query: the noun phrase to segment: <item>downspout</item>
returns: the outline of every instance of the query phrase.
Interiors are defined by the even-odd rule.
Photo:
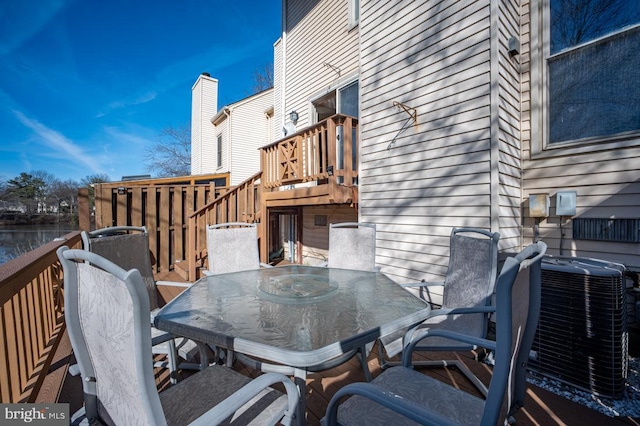
[[[229,186],[233,186],[231,180],[233,177],[231,165],[232,161],[231,148],[232,135],[231,118],[231,112],[232,110],[228,107],[223,108],[223,112],[226,116],[227,134],[227,138],[228,142],[227,147],[227,151],[228,170],[230,178]],[[225,166],[222,164],[223,168]]]
[[[499,81],[500,76],[499,59],[499,18],[500,12],[498,2],[490,2],[490,38],[491,42],[490,55],[490,171],[490,228],[492,232],[500,232],[500,186],[499,163],[500,151],[499,92],[500,88]]]
[[[282,58],[281,85],[282,83],[281,93],[281,97],[280,101],[281,105],[281,124],[279,127],[280,129],[284,128],[285,123],[286,109],[285,111],[286,103],[286,83],[287,43],[287,0],[282,0],[282,50],[281,54]],[[276,139],[280,139],[279,135]]]

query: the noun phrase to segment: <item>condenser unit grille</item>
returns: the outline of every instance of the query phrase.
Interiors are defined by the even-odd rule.
[[[532,348],[537,357],[528,364],[532,369],[544,375],[567,383],[601,396],[616,398],[622,396],[627,375],[628,361],[628,350],[624,268],[620,265],[591,259],[575,258],[550,258],[544,260],[542,266],[541,310],[537,333]]]

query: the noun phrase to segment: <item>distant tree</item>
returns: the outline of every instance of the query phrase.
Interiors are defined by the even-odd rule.
[[[59,211],[64,209],[64,204],[66,204],[69,213],[73,213],[77,211],[78,193],[78,188],[80,187],[80,183],[74,180],[70,179],[65,181],[56,180],[51,186],[51,190],[50,197],[54,198],[57,202]]]
[[[89,187],[93,184],[110,182],[110,178],[108,175],[104,174],[92,174],[94,175],[89,175],[81,179],[80,183],[82,188],[83,187]]]
[[[95,195],[94,184],[105,183],[110,181],[110,177],[105,174],[92,174],[94,175],[89,175],[81,179],[80,183],[80,187],[84,187],[88,188],[88,192],[90,209],[92,210],[95,205]]]
[[[25,205],[28,213],[36,212],[38,203],[44,197],[46,185],[43,179],[39,177],[36,177],[31,174],[23,172],[15,178],[7,181],[6,193],[11,200],[18,201]]]
[[[190,175],[191,169],[191,134],[189,125],[184,125],[178,128],[170,127],[163,129],[159,137],[151,146],[146,149],[145,158],[146,170],[158,177],[168,177],[185,176]]]
[[[94,175],[89,175],[81,179],[80,184],[81,187],[91,187],[91,185],[99,183],[103,183],[110,182],[110,178],[108,175],[104,174],[92,174]]]
[[[252,94],[258,93],[273,87],[274,83],[273,64],[271,63],[265,63],[258,67],[254,71],[254,85],[252,89]]]
[[[41,180],[44,184],[40,193],[38,196],[37,200],[40,205],[40,209],[37,211],[45,213],[49,211],[54,205],[58,205],[59,201],[53,192],[55,187],[57,186],[60,180],[50,172],[43,170],[36,170],[29,173],[35,178]]]

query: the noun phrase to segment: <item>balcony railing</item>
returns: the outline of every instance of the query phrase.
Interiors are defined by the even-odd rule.
[[[64,329],[63,293],[62,270],[55,251],[63,244],[73,248],[80,245],[80,233],[76,231],[66,235],[59,241],[54,241],[27,253],[0,266],[0,347],[0,403],[35,402],[38,393],[47,374]]]
[[[263,184],[265,189],[269,189],[289,185],[313,181],[342,184],[349,186],[357,184],[357,162],[358,154],[357,127],[358,123],[356,118],[340,115],[335,115],[325,120],[262,148],[262,158]]]

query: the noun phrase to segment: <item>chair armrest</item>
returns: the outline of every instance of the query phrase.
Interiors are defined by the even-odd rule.
[[[207,426],[213,424],[217,424],[220,420],[228,417],[234,413],[241,407],[265,389],[275,383],[280,383],[284,385],[288,402],[287,409],[284,414],[283,424],[290,424],[292,419],[295,414],[299,398],[298,390],[294,383],[286,376],[278,373],[266,373],[254,379],[250,382],[228,397],[223,401],[191,423],[191,425],[198,425]]]
[[[402,365],[406,367],[410,367],[412,363],[412,354],[419,342],[429,337],[442,337],[468,344],[486,348],[491,350],[495,350],[496,345],[495,341],[468,335],[454,331],[430,329],[423,329],[415,332],[411,340],[404,348],[402,354]]]
[[[432,318],[432,317],[448,315],[463,314],[488,313],[494,313],[496,310],[495,306],[490,305],[488,306],[465,307],[455,308],[445,308],[435,309],[431,310],[431,311],[426,319]],[[429,326],[425,324],[425,328]]]
[[[403,416],[421,424],[430,425],[457,425],[450,420],[428,410],[385,389],[370,383],[353,383],[339,389],[334,395],[330,401],[324,418],[322,424],[329,425],[333,425],[337,424],[337,414],[339,402],[342,398],[351,395],[360,395],[398,413]]]
[[[187,282],[183,282],[163,281],[156,281],[156,286],[165,286],[178,287],[187,288],[194,284],[193,283]]]
[[[167,332],[163,332],[153,337],[152,336],[152,341],[151,346],[153,346],[172,340],[176,338],[177,336]]]
[[[405,287],[419,287],[440,286],[444,286],[444,282],[434,282],[426,281],[422,280],[422,281],[409,282],[405,283],[399,283],[400,286]]]
[[[68,372],[73,376],[78,376],[81,374],[80,369],[78,364],[77,363],[69,366]]]

